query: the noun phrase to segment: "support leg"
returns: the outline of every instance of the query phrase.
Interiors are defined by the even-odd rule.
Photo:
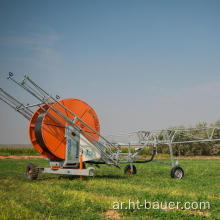
[[[170,143],[168,144],[170,153],[171,163],[172,167],[174,167],[175,166],[173,153],[172,144]]]

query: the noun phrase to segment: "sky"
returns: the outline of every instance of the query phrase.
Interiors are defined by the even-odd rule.
[[[173,1],[153,0],[68,0],[64,1],[52,0],[22,0],[16,1],[0,0],[0,87],[4,89],[22,100],[26,101],[26,95],[6,79],[8,71],[14,72],[16,78],[21,80],[24,74],[27,74],[35,81],[50,93],[54,95],[58,94],[62,98],[75,98],[83,100],[93,107],[99,118],[101,127],[101,133],[106,136],[113,134],[143,130],[161,129],[178,125],[190,126],[203,121],[210,123],[220,119],[220,1],[216,0]],[[0,144],[26,144],[30,143],[28,135],[28,121],[0,101]]]

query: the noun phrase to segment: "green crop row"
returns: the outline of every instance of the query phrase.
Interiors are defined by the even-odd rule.
[[[39,155],[39,153],[32,147],[28,148],[30,147],[1,147],[0,150],[0,155],[3,156],[18,155]]]

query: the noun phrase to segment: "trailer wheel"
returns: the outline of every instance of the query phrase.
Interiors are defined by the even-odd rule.
[[[32,163],[29,163],[26,168],[26,173],[25,173],[27,178],[32,180],[36,180],[38,176],[39,170],[39,169],[36,164]]]
[[[137,172],[137,170],[134,164],[133,167],[133,173],[132,171],[130,163],[129,165],[127,165],[124,169],[124,174],[130,173],[131,174],[136,174]]]
[[[176,166],[172,168],[171,171],[171,177],[173,178],[182,179],[184,175],[184,172],[182,168],[178,166]]]

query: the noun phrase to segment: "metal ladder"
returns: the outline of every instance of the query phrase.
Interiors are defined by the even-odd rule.
[[[5,91],[0,87],[0,100],[8,105],[27,119],[30,120],[34,112],[31,108],[36,107],[43,109],[45,112],[47,108],[50,109],[58,115],[65,120],[66,124],[64,124],[57,118],[48,112],[47,113],[55,120],[59,123],[65,128],[68,126],[72,127],[77,130],[101,152],[101,158],[105,163],[109,165],[113,165],[118,167],[118,162],[117,157],[115,152],[118,152],[118,147],[109,141],[99,133],[87,124],[80,118],[71,111],[61,103],[57,100],[61,97],[57,96],[55,98],[43,89],[26,75],[25,74],[22,81],[20,82],[15,79],[13,73],[9,72],[9,76],[7,78],[30,94],[40,102],[36,104],[29,104],[25,105],[16,98]],[[99,140],[94,139],[88,132],[81,129],[76,123],[78,121],[85,126],[88,130],[93,132],[99,136]],[[55,103],[64,110],[71,114],[75,119],[71,120],[65,115],[59,109],[54,106]],[[90,139],[86,138],[89,137]]]

